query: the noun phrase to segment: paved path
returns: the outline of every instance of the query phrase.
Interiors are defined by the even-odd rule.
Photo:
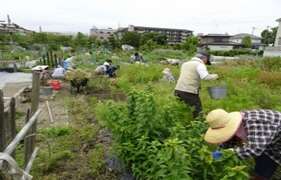
[[[14,95],[20,90],[25,87],[31,86],[32,82],[20,82],[18,83],[7,83],[2,89],[4,96],[5,97],[10,97]]]

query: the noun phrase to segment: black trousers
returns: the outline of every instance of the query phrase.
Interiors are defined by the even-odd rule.
[[[255,160],[255,167],[254,169],[255,173],[262,177],[263,177],[264,180],[271,179],[274,174],[276,170],[279,165],[274,161],[266,155],[264,153],[254,158]]]
[[[193,117],[194,119],[198,117],[202,111],[202,105],[201,100],[199,96],[199,94],[195,94],[182,91],[176,90],[175,91],[175,95],[181,99],[179,100],[183,100],[187,105],[188,106],[193,107],[196,109],[193,112]]]

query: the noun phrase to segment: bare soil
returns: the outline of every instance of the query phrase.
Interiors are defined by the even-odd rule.
[[[57,97],[63,94],[61,93],[67,93],[65,88],[60,89],[62,90],[53,91],[53,93],[49,95],[46,95],[44,91],[44,86],[40,86],[40,97],[39,108],[42,109],[42,110],[38,118],[38,128],[44,127],[66,125],[68,124],[67,110],[61,98]],[[23,88],[31,86],[31,82],[26,82],[22,83],[10,83],[6,84],[4,88],[2,89],[6,102],[8,99],[8,97],[10,97],[17,93],[17,92]],[[17,112],[18,111],[27,112],[27,110],[31,108],[30,97],[30,93],[28,94],[27,92],[27,96],[21,95],[16,99]],[[63,83],[62,86],[64,86]]]

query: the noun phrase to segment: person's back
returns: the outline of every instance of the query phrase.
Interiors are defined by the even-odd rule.
[[[54,70],[51,76],[52,76],[53,79],[63,79],[64,77],[64,73],[65,71],[63,67],[59,66],[55,69]]]
[[[137,52],[135,52],[133,56],[133,57],[130,62],[132,63],[137,62],[145,62],[144,58],[143,58],[142,54],[141,54]]]
[[[115,73],[116,70],[120,68],[120,66],[118,65],[114,66],[110,67],[112,68],[107,69],[106,73],[104,74],[108,75],[109,78],[116,78],[117,77]]]
[[[201,81],[200,76],[197,72],[197,66],[202,62],[195,60],[191,60],[182,64],[180,72],[180,76],[178,80],[177,84],[175,88],[177,90],[179,90],[196,94],[200,93],[199,92],[200,85]]]
[[[59,75],[64,74],[64,68],[60,67],[58,68],[56,68],[53,73],[54,74],[58,74]]]
[[[105,62],[104,64],[99,66],[95,69],[95,73],[98,75],[101,75],[105,74],[105,73],[109,67],[109,63]]]
[[[197,118],[202,111],[202,103],[199,94],[201,84],[201,80],[214,80],[218,78],[218,74],[209,74],[205,65],[206,64],[210,61],[210,54],[203,52],[199,52],[198,54],[189,61],[182,64],[179,78],[175,87],[175,95],[185,102],[188,106],[192,106],[195,107],[195,111],[193,111],[193,118]]]

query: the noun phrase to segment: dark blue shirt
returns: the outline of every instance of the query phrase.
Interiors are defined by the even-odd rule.
[[[112,67],[107,69],[105,73],[107,75],[109,75],[109,78],[113,78],[116,77],[115,70],[116,72],[116,68],[114,66]]]

